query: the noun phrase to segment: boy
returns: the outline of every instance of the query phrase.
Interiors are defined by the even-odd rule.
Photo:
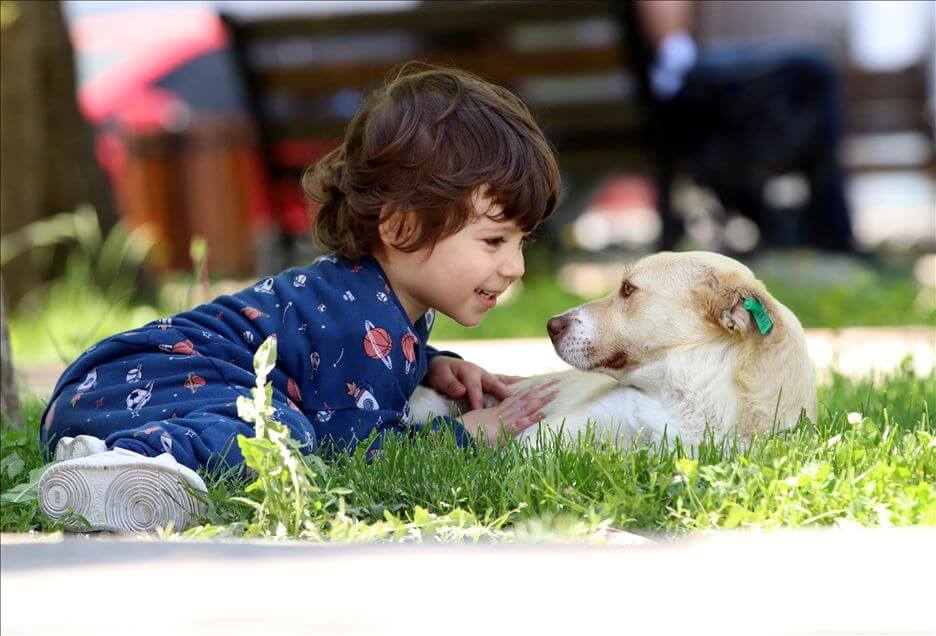
[[[235,435],[253,436],[253,429],[237,416],[235,401],[256,383],[251,360],[258,346],[272,334],[278,338],[278,360],[271,379],[276,416],[309,453],[326,441],[350,448],[377,430],[376,447],[385,434],[423,425],[409,421],[408,399],[420,381],[452,397],[468,397],[472,409],[457,420],[441,416],[424,425],[451,428],[462,444],[474,436],[493,441],[501,432],[513,436],[535,423],[552,396],[539,387],[511,396],[506,384],[516,378],[495,376],[449,352],[439,352],[426,345],[437,309],[467,327],[478,324],[508,286],[524,274],[522,246],[527,235],[555,209],[560,179],[553,153],[525,106],[509,92],[459,70],[429,68],[400,74],[370,98],[349,125],[344,142],[303,176],[303,185],[315,205],[314,234],[332,254],[305,268],[295,268],[189,311],[107,339],[90,348],[61,376],[43,418],[42,439],[62,462],[51,466],[39,483],[40,508],[52,519],[63,519],[70,509],[86,518],[94,530],[142,531],[172,522],[183,529],[202,508],[189,491],[206,489],[194,469],[243,463]],[[481,408],[484,391],[504,400],[494,408]]]

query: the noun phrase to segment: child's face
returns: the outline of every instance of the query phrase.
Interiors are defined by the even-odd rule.
[[[405,253],[388,247],[385,268],[393,283],[395,291],[412,319],[418,318],[429,306],[451,317],[463,326],[474,326],[481,322],[488,310],[494,307],[499,296],[524,273],[524,260],[522,252],[524,233],[513,221],[497,221],[490,217],[499,215],[501,209],[498,205],[488,206],[489,200],[478,194],[474,200],[479,217],[458,232],[437,242],[433,249],[424,248],[412,253]]]

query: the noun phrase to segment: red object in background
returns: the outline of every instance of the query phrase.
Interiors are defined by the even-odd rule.
[[[599,190],[589,204],[588,208],[593,208],[607,214],[615,214],[626,213],[630,210],[639,209],[648,209],[655,210],[657,205],[657,197],[655,188],[650,180],[643,176],[627,175],[625,176],[616,176],[608,180]]]
[[[150,265],[162,274],[175,269],[191,270],[189,247],[193,235],[203,235],[209,245],[208,264],[213,273],[242,276],[254,274],[253,237],[273,224],[270,188],[253,127],[227,74],[210,72],[223,63],[230,37],[213,9],[190,6],[179,8],[122,8],[108,13],[78,17],[69,28],[83,74],[77,97],[83,114],[97,128],[96,157],[110,178],[121,216],[133,227],[148,223],[158,239]],[[211,59],[215,65],[207,71],[203,61]],[[203,74],[205,82],[191,81]]]
[[[340,144],[342,140],[329,138],[323,139],[301,139],[278,142],[271,151],[271,159],[276,165],[290,169],[301,170],[320,159]]]
[[[310,208],[303,191],[299,174],[339,145],[340,139],[306,139],[281,142],[275,145],[271,152],[271,159],[279,167],[289,170],[291,174],[279,178],[272,186],[273,204],[279,226],[285,233],[296,236],[306,234],[310,229],[311,222]],[[318,206],[313,201],[311,209],[311,215],[315,212]]]
[[[291,176],[282,177],[273,184],[273,198],[279,224],[285,233],[292,235],[300,235],[308,231],[310,226],[310,220],[308,214],[308,207],[304,198],[301,186],[297,179]]]
[[[80,109],[92,124],[101,125],[113,116],[128,121],[159,123],[165,117],[164,108],[175,100],[183,101],[179,96],[154,86],[160,79],[181,66],[207,53],[227,47],[229,39],[221,21],[213,10],[189,7],[168,10],[135,9],[77,18],[70,27],[70,35],[77,54],[88,60],[92,75],[82,79],[78,97]],[[94,69],[94,60],[108,60],[98,69]]]

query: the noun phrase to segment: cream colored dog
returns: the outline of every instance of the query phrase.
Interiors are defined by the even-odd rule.
[[[574,438],[591,422],[599,434],[609,436],[621,444],[679,436],[684,444],[698,445],[707,426],[717,439],[736,433],[744,443],[755,434],[795,425],[803,412],[815,421],[817,404],[813,372],[800,322],[785,306],[772,297],[747,267],[732,259],[714,253],[698,252],[677,253],[665,252],[643,258],[625,269],[620,289],[606,297],[580,306],[550,320],[546,326],[558,356],[577,369],[525,379],[511,386],[512,392],[556,378],[559,395],[543,409],[547,417],[539,424]],[[420,386],[410,401],[414,421],[423,421],[430,414],[456,413],[458,406],[432,390]],[[524,440],[536,439],[536,426],[521,433]]]

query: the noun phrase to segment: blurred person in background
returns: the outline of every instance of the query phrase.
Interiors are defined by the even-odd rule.
[[[849,208],[844,191],[844,174],[837,155],[841,133],[842,118],[837,73],[821,53],[812,49],[764,43],[719,43],[700,50],[692,37],[693,3],[679,0],[637,0],[626,10],[633,10],[642,35],[643,57],[647,62],[645,80],[654,107],[656,122],[667,154],[676,165],[687,170],[698,183],[713,189],[725,206],[749,217],[760,227],[763,245],[780,247],[807,244],[827,251],[852,252],[853,238]],[[769,178],[789,174],[800,174],[809,188],[805,203],[799,211],[776,209],[764,194]]]

